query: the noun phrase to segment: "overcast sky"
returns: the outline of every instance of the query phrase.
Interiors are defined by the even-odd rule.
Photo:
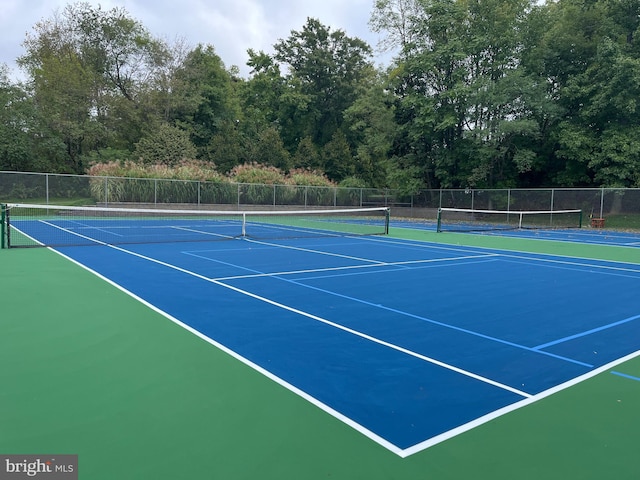
[[[124,7],[130,16],[142,23],[152,35],[173,44],[178,37],[194,48],[199,43],[213,45],[227,68],[233,65],[239,66],[242,75],[246,77],[249,72],[246,62],[248,58],[246,51],[250,48],[272,53],[272,47],[278,40],[287,38],[292,30],[300,31],[305,24],[308,17],[316,18],[324,25],[329,26],[332,30],[341,29],[349,36],[363,39],[375,50],[379,39],[378,35],[369,30],[368,23],[375,0],[108,0],[94,1],[87,2],[106,11],[114,7]],[[51,18],[56,10],[62,11],[66,5],[77,2],[65,0],[0,0],[0,64],[4,63],[18,75],[15,59],[24,53],[22,43],[27,32],[31,32],[35,24],[40,20]],[[376,56],[373,61],[378,65],[388,63],[387,56]]]

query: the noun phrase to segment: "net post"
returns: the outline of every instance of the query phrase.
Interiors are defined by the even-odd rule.
[[[390,216],[390,207],[387,207],[385,211],[385,223],[384,234],[387,235],[389,234]]]
[[[4,249],[6,244],[5,238],[6,228],[6,205],[4,204],[0,204],[0,249]]]
[[[242,230],[241,235],[242,237],[246,237],[246,212],[243,212],[242,215]]]
[[[441,232],[441,222],[442,208],[438,208],[437,215],[437,227],[436,231],[439,232]]]

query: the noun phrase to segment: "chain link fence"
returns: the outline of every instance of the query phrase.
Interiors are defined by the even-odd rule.
[[[640,229],[640,189],[588,188],[492,189],[451,189],[423,190],[410,196],[393,190],[383,189],[272,185],[137,178],[107,177],[15,172],[0,172],[0,202],[78,205],[135,205],[174,206],[178,207],[216,209],[241,209],[249,207],[256,209],[287,208],[329,208],[390,206],[394,216],[431,220],[436,220],[438,207],[516,211],[539,211],[581,209],[585,218],[607,218],[607,226]]]

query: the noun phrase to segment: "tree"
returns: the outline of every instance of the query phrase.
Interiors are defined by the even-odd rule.
[[[207,146],[215,135],[221,131],[223,125],[233,125],[240,115],[240,110],[233,87],[233,79],[230,73],[225,70],[224,64],[211,45],[199,45],[187,54],[182,64],[175,71],[173,75],[172,96],[179,98],[180,102],[176,102],[169,119],[179,125],[190,133],[193,144],[199,149],[199,156],[203,157]]]
[[[363,82],[362,91],[352,105],[345,111],[344,116],[348,134],[349,144],[355,146],[355,176],[365,181],[367,185],[378,187],[388,187],[387,160],[393,145],[393,140],[396,134],[396,125],[394,119],[394,100],[391,94],[386,89],[386,84],[384,78],[380,76],[373,76],[367,83]]]
[[[553,82],[553,91],[558,103],[565,111],[553,132],[558,146],[554,155],[557,181],[567,185],[586,185],[629,186],[635,183],[640,162],[637,135],[640,124],[640,111],[637,104],[640,76],[640,53],[635,36],[639,24],[640,4],[634,1],[586,0],[566,0],[547,7],[553,12],[555,20],[545,37],[544,71]]]
[[[335,131],[331,141],[325,144],[322,151],[323,162],[325,166],[325,172],[330,180],[339,181],[354,175],[356,170],[354,159],[345,136],[341,131]]]
[[[283,143],[278,131],[275,127],[270,127],[260,132],[251,147],[249,154],[251,161],[263,165],[275,167],[283,172],[287,172],[291,167],[290,154],[284,147]]]
[[[206,149],[206,158],[217,166],[218,170],[223,173],[227,173],[232,170],[235,166],[244,164],[250,161],[246,137],[236,125],[230,125],[224,124],[211,139]]]
[[[167,60],[164,43],[153,39],[144,27],[128,15],[124,9],[116,8],[105,12],[86,3],[76,3],[66,7],[63,12],[36,24],[33,33],[28,34],[24,44],[26,52],[18,61],[30,76],[35,102],[43,117],[48,120],[50,130],[57,133],[67,148],[68,168],[79,173],[84,170],[83,154],[107,146],[132,149],[148,119],[141,115],[140,97],[146,90],[146,84],[153,75],[156,67]]]
[[[640,131],[640,106],[637,99],[640,98],[640,58],[632,58],[624,53],[624,48],[605,37],[601,43],[594,61],[585,72],[570,79],[564,91],[564,99],[574,98],[573,103],[580,102],[581,108],[573,115],[560,123],[559,152],[562,157],[578,162],[597,185],[630,187],[635,183],[637,172],[640,167],[640,144],[637,136]]]
[[[183,160],[192,160],[196,158],[197,150],[190,140],[188,132],[166,123],[162,123],[149,130],[136,145],[134,154],[136,159],[146,164],[160,164],[172,166],[176,165]]]
[[[470,62],[468,50],[470,42],[468,37],[469,13],[464,3],[447,0],[437,0],[420,4],[420,12],[411,18],[412,22],[409,28],[415,41],[406,44],[399,66],[394,73],[393,81],[395,93],[398,97],[396,119],[400,127],[395,154],[398,163],[407,167],[416,166],[408,170],[428,177],[431,173],[443,187],[451,187],[465,184],[469,172],[462,169],[466,167],[461,156],[461,149],[468,105],[469,87],[468,83]]]
[[[285,79],[282,75],[278,64],[273,57],[261,51],[259,53],[249,48],[248,52],[249,56],[248,66],[252,67],[252,77],[243,84],[239,92],[246,121],[251,121],[256,126],[256,131],[275,123],[279,123],[284,105],[285,94],[288,89]]]
[[[64,145],[47,130],[32,99],[24,88],[19,84],[14,84],[9,80],[6,66],[0,64],[0,110],[0,170],[21,171],[66,171],[57,165],[57,161],[64,157]]]
[[[348,37],[343,30],[332,31],[317,20],[309,18],[301,31],[293,31],[288,39],[279,41],[274,47],[276,53],[274,58],[288,66],[287,84],[300,95],[295,102],[285,102],[295,110],[281,112],[299,118],[295,125],[285,125],[286,118],[280,117],[280,125],[284,130],[291,126],[297,129],[295,143],[288,146],[294,148],[301,139],[309,135],[318,146],[322,146],[332,139],[335,132],[342,127],[344,110],[353,103],[357,95],[358,84],[368,73],[372,66],[370,62],[371,47],[360,39]],[[292,138],[285,133],[285,138]]]
[[[540,135],[536,123],[531,120],[533,113],[523,99],[536,81],[519,71],[519,54],[522,50],[522,31],[530,5],[529,0],[497,0],[479,1],[433,0],[414,4],[407,35],[412,40],[405,43],[397,68],[393,71],[395,92],[398,97],[397,120],[401,127],[395,153],[402,163],[416,167],[413,171],[422,175],[426,184],[431,186],[433,177],[443,187],[490,186],[514,186],[518,174],[529,170],[536,153],[526,147]],[[384,1],[377,6],[389,6]]]
[[[420,2],[417,0],[376,0],[369,22],[372,30],[379,33],[384,32],[388,35],[382,40],[381,45],[384,50],[400,49],[400,51],[406,51],[413,42],[417,32],[412,27],[413,23],[420,14],[421,10]]]
[[[293,160],[293,164],[297,167],[314,171],[324,171],[324,166],[318,149],[311,138],[307,136],[300,141],[296,150]]]

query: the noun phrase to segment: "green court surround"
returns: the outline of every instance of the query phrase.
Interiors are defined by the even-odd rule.
[[[46,248],[0,251],[0,454],[79,454],[79,479],[129,479],[304,480],[327,479],[354,480],[481,479],[494,480],[639,479],[637,452],[640,435],[640,382],[607,372],[407,458],[398,457],[316,407],[175,324],[108,283]],[[391,234],[420,240],[640,263],[640,249],[402,230]],[[640,357],[616,367],[615,371],[640,377]]]

